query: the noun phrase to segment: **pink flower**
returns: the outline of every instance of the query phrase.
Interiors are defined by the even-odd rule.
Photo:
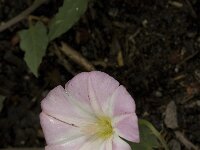
[[[135,113],[135,104],[133,99],[124,87],[118,83],[119,82],[105,73],[97,71],[87,72],[78,74],[65,85],[65,90],[62,86],[58,86],[52,90],[42,102],[41,104],[43,112],[40,115],[40,120],[47,144],[44,150],[131,150],[131,147],[123,139],[134,142],[139,142],[138,119]]]

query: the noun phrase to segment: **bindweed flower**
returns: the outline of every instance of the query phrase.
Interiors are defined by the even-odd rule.
[[[44,150],[131,150],[131,146],[122,139],[129,141],[139,143],[138,119],[135,113],[135,104],[133,99],[124,87],[117,81],[113,78],[105,73],[97,71],[93,71],[91,72],[86,72],[78,74],[65,85],[65,90],[62,86],[58,86],[49,92],[45,99],[41,102],[42,110],[40,116],[40,120],[47,144]]]

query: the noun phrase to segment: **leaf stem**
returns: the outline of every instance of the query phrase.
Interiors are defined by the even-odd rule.
[[[169,149],[165,141],[161,135],[160,134],[151,123],[143,119],[139,119],[139,124],[147,126],[157,138],[158,138],[160,142],[163,146],[165,150],[169,150]]]

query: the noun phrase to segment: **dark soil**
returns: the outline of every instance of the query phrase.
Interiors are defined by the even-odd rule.
[[[144,118],[152,122],[163,134],[168,142],[175,137],[174,131],[167,128],[164,123],[164,117],[166,106],[170,101],[175,101],[177,108],[179,129],[195,146],[200,146],[200,49],[200,1],[196,0],[179,0],[175,1],[161,0],[95,0],[90,3],[87,11],[81,19],[65,34],[56,40],[66,42],[78,51],[94,65],[99,70],[106,72],[117,79],[121,84],[125,85],[130,93],[134,96],[137,106],[137,113],[140,118]],[[0,33],[0,95],[5,96],[5,100],[0,115],[0,148],[5,147],[40,147],[45,145],[44,140],[38,117],[40,110],[40,102],[50,89],[60,84],[63,85],[74,76],[60,64],[56,55],[49,48],[39,70],[39,77],[37,78],[30,72],[23,60],[24,53],[15,42],[17,38],[16,33],[20,30],[28,27],[27,19]],[[0,21],[6,21],[18,14],[33,2],[30,0],[0,0]],[[56,0],[51,0],[49,4],[44,5],[35,11],[32,15],[51,17],[62,3],[56,3]],[[73,70],[77,73],[84,71],[82,67],[69,60]],[[122,60],[117,56],[122,53]],[[182,144],[181,142],[182,149],[186,149]]]

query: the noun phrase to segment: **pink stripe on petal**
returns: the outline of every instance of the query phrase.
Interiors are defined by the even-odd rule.
[[[108,104],[109,104],[110,98],[115,90],[116,90],[119,85],[119,82],[112,77],[105,73],[98,71],[92,71],[91,73],[90,71],[89,84],[89,94],[91,102],[94,108],[92,109],[96,110],[98,110],[97,109],[102,111],[104,106]]]
[[[66,92],[62,86],[57,86],[57,87],[50,91],[49,93],[46,97],[41,103],[42,109],[45,113],[57,119],[67,123],[69,124],[73,124],[77,126],[81,126],[88,123],[88,121],[92,120],[93,118],[92,114],[91,114],[86,111],[84,111],[84,103],[82,105],[78,102],[81,102],[76,100],[70,95],[70,97]],[[76,104],[79,103],[78,105]]]
[[[118,116],[126,114],[134,113],[135,111],[135,103],[133,99],[129,93],[127,91],[125,87],[121,85],[121,86],[118,87],[113,94],[111,98],[110,103],[109,110],[110,108],[109,114],[110,112],[112,116]]]
[[[75,127],[71,125],[67,124],[49,116],[42,112],[40,115],[40,121],[47,144],[56,144],[60,143],[64,141],[66,142],[79,137],[82,136],[81,132],[80,132],[78,127]]]
[[[112,150],[131,150],[131,149],[130,145],[123,140],[117,136],[116,135],[113,139],[113,143]]]
[[[136,142],[137,144],[140,140],[139,136],[138,119],[135,113],[127,115],[124,116],[121,116],[117,118],[114,118],[114,125],[113,125],[115,129],[116,133],[117,134],[121,137],[129,141]]]
[[[90,104],[88,88],[88,82],[89,74],[88,72],[84,72],[82,73],[81,73],[77,75],[68,82],[65,86],[65,90],[71,94],[75,99],[85,104],[86,106],[87,104],[87,110],[88,108],[91,112],[92,111],[91,104]]]

